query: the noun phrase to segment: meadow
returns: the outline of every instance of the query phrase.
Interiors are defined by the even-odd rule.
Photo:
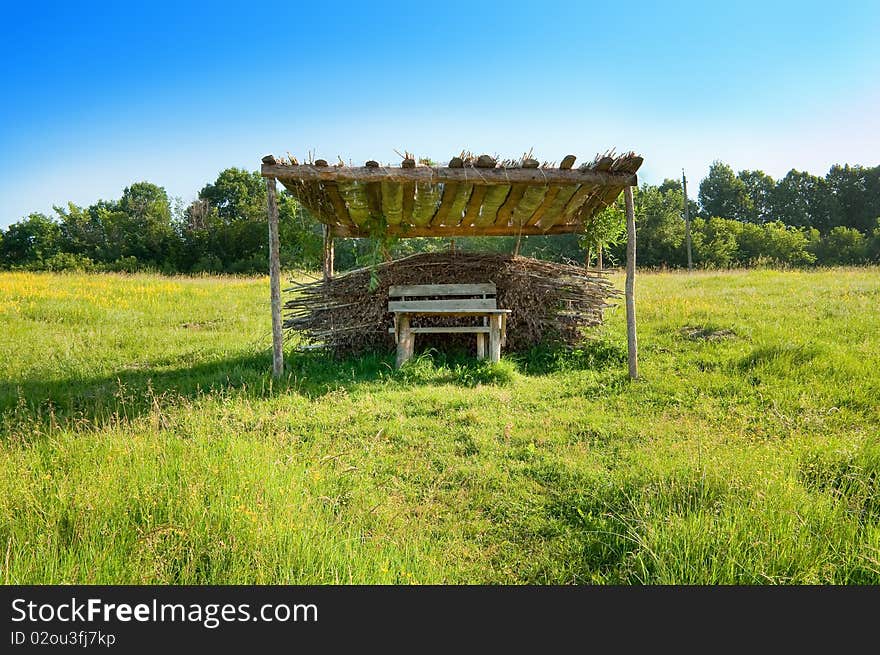
[[[572,353],[543,348],[487,366],[461,353],[426,352],[397,372],[390,354],[338,361],[288,341],[285,377],[272,381],[267,278],[91,274],[0,273],[0,581],[7,583],[747,583],[879,583],[880,572],[880,268],[640,274],[637,293],[642,380],[627,380],[623,307],[608,310],[607,323]]]

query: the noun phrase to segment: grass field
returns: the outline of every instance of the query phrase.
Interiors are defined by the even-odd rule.
[[[607,324],[584,349],[568,354],[540,351],[490,367],[457,355],[425,354],[399,373],[388,356],[338,362],[289,348],[285,380],[271,382],[267,279],[2,273],[0,281],[0,581],[12,583],[878,583],[880,574],[880,269],[799,272],[768,271],[641,275],[637,285],[643,381],[627,381],[622,307],[609,311]]]

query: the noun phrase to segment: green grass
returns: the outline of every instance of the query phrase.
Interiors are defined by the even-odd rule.
[[[0,273],[0,581],[19,583],[878,583],[880,573],[880,269],[865,268],[801,272],[768,271],[640,275],[638,289],[642,381],[627,380],[623,309],[610,310],[607,325],[573,354],[542,349],[490,366],[458,354],[426,353],[395,373],[390,356],[339,361],[289,348],[285,378],[279,383],[270,378],[268,292],[266,279]]]

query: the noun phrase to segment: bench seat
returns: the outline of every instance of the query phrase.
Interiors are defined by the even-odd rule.
[[[489,334],[491,329],[489,326],[442,326],[420,327],[415,327],[411,326],[410,331],[414,334],[437,333],[466,333]],[[392,334],[396,332],[394,327],[388,329],[388,332]]]
[[[500,349],[505,339],[507,316],[512,310],[498,308],[496,304],[496,288],[493,282],[473,284],[428,284],[391,286],[389,290],[388,311],[394,315],[394,326],[388,330],[395,335],[398,347],[397,360],[398,368],[413,355],[414,347],[414,335],[433,333],[476,333],[478,359],[487,356],[495,363],[500,359]],[[482,317],[484,324],[473,326],[411,326],[411,319],[418,316],[469,317]]]

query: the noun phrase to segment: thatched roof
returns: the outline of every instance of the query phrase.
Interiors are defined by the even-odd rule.
[[[320,221],[330,226],[332,235],[344,237],[376,236],[377,231],[400,236],[460,236],[554,234],[579,232],[590,219],[618,197],[623,188],[637,183],[636,172],[644,159],[631,152],[619,156],[599,155],[590,163],[574,168],[575,157],[570,155],[564,158],[558,167],[541,166],[532,158],[500,163],[490,157],[454,157],[446,167],[418,165],[412,158],[404,159],[400,167],[382,166],[371,160],[365,167],[330,166],[323,160],[301,165],[294,159],[280,161],[270,154],[263,158],[262,176],[276,179]]]

